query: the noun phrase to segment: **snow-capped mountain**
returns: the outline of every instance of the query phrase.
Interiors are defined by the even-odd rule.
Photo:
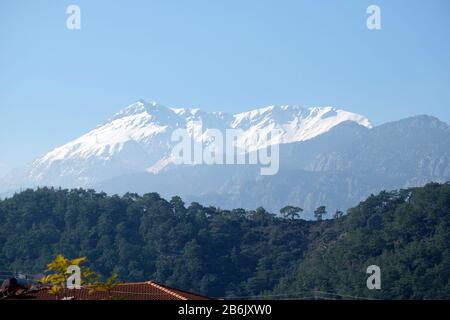
[[[196,202],[228,209],[239,208],[254,209],[261,206],[274,213],[287,204],[302,207],[305,211],[302,216],[312,218],[315,208],[324,205],[330,213],[337,209],[346,210],[372,194],[385,190],[422,186],[429,182],[443,182],[450,181],[450,126],[436,118],[428,116],[416,116],[389,123],[383,124],[370,129],[349,121],[334,127],[327,132],[309,140],[280,145],[279,151],[280,159],[279,172],[275,175],[261,176],[259,166],[246,165],[242,166],[205,165],[201,166],[177,166],[154,175],[144,174],[131,174],[105,181],[95,188],[111,194],[130,192],[142,193],[156,192],[168,199],[174,195],[181,196],[186,203]]]
[[[169,108],[154,102],[150,103],[141,100],[130,105],[96,128],[75,140],[57,148],[38,158],[22,171],[5,180],[5,184],[9,184],[11,188],[45,185],[69,187],[90,187],[109,179],[127,174],[146,171],[155,174],[171,165],[171,151],[176,142],[171,141],[171,135],[174,130],[180,128],[186,129],[194,140],[212,144],[209,129],[217,129],[223,132],[226,128],[239,129],[243,131],[236,143],[238,147],[248,151],[252,151],[273,144],[284,144],[308,140],[327,132],[334,127],[344,122],[350,121],[368,128],[372,127],[369,120],[362,116],[332,107],[310,108],[303,108],[296,106],[271,106],[233,115],[220,112],[205,112],[199,109]],[[268,132],[273,132],[269,140]]]

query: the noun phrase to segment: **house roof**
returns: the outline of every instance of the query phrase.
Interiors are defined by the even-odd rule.
[[[92,287],[83,287],[80,289],[68,290],[67,288],[65,294],[62,293],[57,296],[48,292],[48,288],[40,288],[28,291],[24,293],[10,297],[7,299],[32,300],[57,300],[63,299],[63,297],[74,300],[103,300],[107,299],[128,300],[210,300],[210,298],[192,293],[168,287],[152,281],[146,281],[148,282],[128,283],[119,284],[109,292],[101,291],[95,291],[90,293]]]

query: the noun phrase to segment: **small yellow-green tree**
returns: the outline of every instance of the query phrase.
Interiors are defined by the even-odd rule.
[[[57,300],[61,294],[64,297],[67,293],[67,281],[71,274],[67,272],[70,266],[76,266],[80,268],[80,278],[82,286],[89,286],[95,283],[99,282],[99,276],[93,271],[87,267],[82,265],[87,262],[87,258],[83,257],[70,260],[66,258],[62,255],[57,255],[55,259],[47,265],[46,273],[49,273],[41,279],[41,283],[45,284],[50,286],[49,291],[50,293],[55,295]]]
[[[98,291],[107,293],[107,300],[112,300],[116,299],[111,293],[120,283],[117,278],[118,278],[118,274],[114,274],[108,278],[105,282],[97,281],[94,285],[90,292],[91,293]]]

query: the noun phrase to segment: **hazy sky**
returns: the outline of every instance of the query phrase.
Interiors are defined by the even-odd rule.
[[[12,167],[23,165],[39,155],[88,131],[125,106],[139,99],[155,100],[168,106],[197,107],[211,111],[223,111],[233,113],[271,104],[298,104],[306,107],[332,105],[365,115],[375,124],[426,113],[450,123],[450,0],[304,0],[281,1],[277,0],[215,0],[79,1],[37,1],[0,0],[0,175]],[[366,27],[366,9],[371,3],[381,7],[382,31],[369,31]],[[67,30],[66,25],[66,7],[76,3],[81,9],[81,30]]]

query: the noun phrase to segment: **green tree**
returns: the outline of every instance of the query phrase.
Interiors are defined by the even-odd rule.
[[[324,206],[319,206],[314,212],[314,217],[315,217],[317,221],[321,221],[323,218],[323,216],[327,214],[326,207]]]
[[[291,206],[286,206],[281,209],[280,210],[281,215],[285,218],[288,218],[293,220],[299,218],[301,213],[303,212],[303,209],[299,207]]]
[[[89,292],[91,294],[97,291],[100,292],[106,292],[107,296],[106,300],[116,300],[117,298],[113,295],[113,291],[120,283],[117,278],[119,276],[116,274],[111,275],[106,281],[102,282],[103,281],[96,281],[93,285],[93,286]]]
[[[335,214],[334,212],[333,218],[336,219],[342,218],[344,214],[341,210],[337,209],[336,208]]]
[[[69,275],[68,270],[69,266],[76,266],[80,268],[81,274],[81,285],[85,286],[93,283],[97,279],[97,275],[91,270],[87,267],[81,265],[87,262],[87,258],[83,257],[70,260],[66,258],[62,255],[57,255],[53,261],[49,263],[46,272],[49,273],[40,280],[41,283],[46,284],[50,286],[49,291],[50,293],[55,295],[58,299],[60,294],[64,297],[67,293],[67,282]]]
[[[187,211],[185,207],[185,204],[181,198],[182,197],[177,196],[173,196],[170,201],[170,204],[173,209],[173,212],[180,215],[185,214]]]

